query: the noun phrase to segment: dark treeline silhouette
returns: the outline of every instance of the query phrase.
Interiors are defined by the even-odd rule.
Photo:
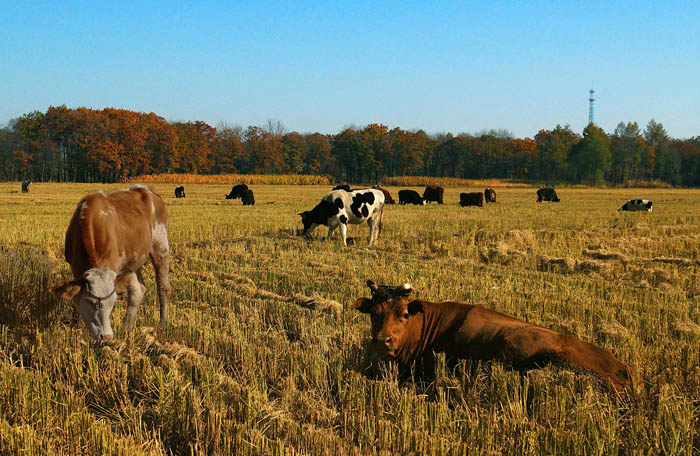
[[[203,122],[170,122],[157,115],[110,108],[99,110],[58,106],[22,115],[0,130],[0,180],[115,182],[146,174],[173,173],[221,174],[230,173],[331,175],[335,180],[359,183],[379,182],[384,177],[413,175],[473,179],[496,178],[517,180],[598,184],[659,181],[674,185],[700,186],[700,136],[688,139],[671,139],[661,124],[651,119],[643,131],[636,122],[620,123],[610,135],[594,124],[589,124],[579,136],[567,125],[539,131],[534,138],[515,138],[506,130],[491,130],[472,135],[428,134],[421,130],[409,131],[373,123],[361,128],[347,128],[335,135],[288,132],[280,122],[268,121],[266,126],[232,127],[223,124],[215,128]]]

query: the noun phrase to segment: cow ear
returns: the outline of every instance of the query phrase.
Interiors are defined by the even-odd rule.
[[[409,314],[413,315],[423,311],[422,303],[419,301],[413,301],[409,303],[408,302],[407,309],[409,313]]]
[[[68,301],[74,298],[81,291],[81,287],[83,282],[82,280],[74,280],[72,281],[64,280],[60,281],[53,285],[52,290],[53,293],[60,298]]]
[[[115,281],[115,287],[116,293],[120,294],[124,292],[131,281],[131,276],[128,274],[124,275],[122,275],[117,277]]]
[[[354,308],[359,311],[363,313],[369,313],[370,310],[372,306],[372,300],[362,297],[357,299],[356,299],[354,303]]]

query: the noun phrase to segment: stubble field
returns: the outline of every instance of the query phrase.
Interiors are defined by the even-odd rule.
[[[51,284],[70,275],[63,254],[64,233],[77,201],[89,191],[124,187],[119,185],[34,183],[30,194],[19,193],[20,183],[1,183],[0,188],[0,454],[446,454],[700,454],[700,190],[561,189],[561,203],[536,203],[535,188],[496,188],[498,202],[481,208],[459,208],[458,193],[470,189],[446,189],[445,205],[387,206],[379,243],[367,247],[367,226],[348,226],[356,244],[343,248],[338,238],[325,242],[326,228],[320,226],[311,242],[296,235],[301,222],[296,213],[314,207],[330,186],[254,186],[256,206],[223,200],[231,186],[187,184],[185,200],[173,198],[174,185],[155,184],[170,212],[172,302],[167,332],[156,335],[157,307],[152,267],[145,268],[148,291],[132,334],[119,331],[126,304],[120,300],[113,314],[116,340],[101,347],[90,340],[82,322],[72,325],[70,304],[59,302],[50,292]],[[411,281],[418,297],[430,300],[455,300],[477,304],[605,346],[632,368],[635,386],[629,394],[612,395],[594,377],[551,366],[522,376],[502,365],[461,363],[450,369],[439,356],[436,377],[427,381],[400,378],[394,365],[376,357],[369,348],[369,318],[351,309],[355,298],[368,295],[365,279],[396,285]],[[630,198],[653,199],[654,213],[619,213],[615,210]],[[398,188],[388,188],[396,200]]]

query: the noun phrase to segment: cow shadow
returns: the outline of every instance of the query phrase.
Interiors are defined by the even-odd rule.
[[[329,241],[326,235],[316,232],[306,235],[303,234],[303,229],[297,228],[284,228],[274,231],[269,231],[263,234],[264,236],[275,239],[298,240],[302,240],[311,243],[319,243],[330,242],[339,243],[342,245],[339,232],[335,232]],[[348,237],[345,238],[348,245],[355,245],[360,239],[356,237]]]

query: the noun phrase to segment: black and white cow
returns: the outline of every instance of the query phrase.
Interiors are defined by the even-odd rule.
[[[31,181],[27,180],[24,180],[21,185],[22,193],[28,193],[30,190],[31,185]]]
[[[401,190],[398,192],[399,198],[399,204],[403,205],[408,204],[421,205],[425,205],[426,203],[425,199],[417,192],[413,190]]]
[[[344,246],[347,245],[347,224],[360,224],[366,222],[370,227],[369,240],[369,246],[379,237],[385,200],[384,194],[379,190],[371,189],[347,192],[343,190],[332,191],[323,197],[320,203],[310,211],[299,212],[304,226],[303,233],[304,237],[310,235],[317,225],[326,225],[329,229],[327,239],[331,239],[333,233],[339,226]]]
[[[617,210],[619,211],[641,211],[652,212],[653,207],[653,203],[648,200],[644,200],[639,199],[635,200],[630,200],[625,203],[622,207]]]
[[[185,198],[185,191],[184,186],[179,186],[175,188],[175,197],[178,198]]]

